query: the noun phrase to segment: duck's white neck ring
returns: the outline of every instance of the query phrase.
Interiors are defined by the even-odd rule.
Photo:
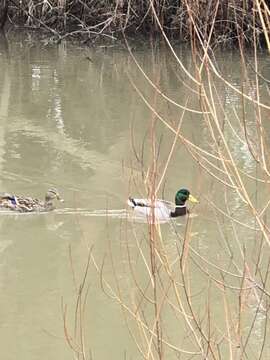
[[[186,206],[186,204],[182,205],[175,205],[175,208],[185,208]]]

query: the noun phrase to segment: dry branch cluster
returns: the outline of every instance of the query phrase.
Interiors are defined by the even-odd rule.
[[[60,36],[75,35],[87,39],[102,35],[116,37],[123,31],[132,35],[138,32],[143,35],[154,34],[160,30],[156,18],[157,17],[166,34],[182,41],[187,41],[193,38],[195,25],[206,40],[212,31],[212,40],[218,43],[234,42],[239,35],[246,41],[252,41],[252,33],[254,28],[261,34],[262,28],[255,6],[256,2],[249,0],[227,0],[223,1],[213,0],[209,1],[201,0],[112,0],[35,0],[9,0],[9,18],[14,25],[21,25],[36,28],[42,28]],[[214,20],[214,28],[212,28]]]

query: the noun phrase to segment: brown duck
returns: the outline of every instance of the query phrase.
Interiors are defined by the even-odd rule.
[[[14,194],[4,193],[0,194],[0,209],[7,209],[12,211],[21,212],[42,212],[51,211],[55,209],[54,200],[64,201],[60,196],[56,189],[49,189],[45,196],[45,200],[43,201],[39,199],[30,197],[13,195]]]

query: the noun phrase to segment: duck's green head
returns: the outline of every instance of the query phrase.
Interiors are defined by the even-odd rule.
[[[190,191],[186,189],[181,189],[176,193],[175,198],[175,204],[179,206],[184,205],[187,200],[192,201],[190,202],[198,203],[198,200],[190,194]]]

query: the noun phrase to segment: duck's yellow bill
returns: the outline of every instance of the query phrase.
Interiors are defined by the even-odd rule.
[[[195,197],[190,194],[188,200],[194,203],[199,203],[199,202]]]

